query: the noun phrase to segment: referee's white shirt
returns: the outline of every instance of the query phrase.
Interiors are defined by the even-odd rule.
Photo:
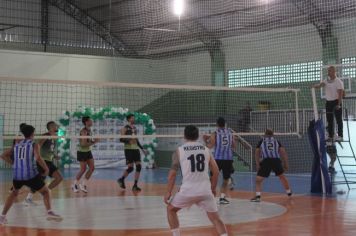
[[[325,91],[325,97],[327,101],[333,101],[339,99],[338,90],[342,89],[342,90],[344,89],[344,85],[342,80],[341,79],[336,77],[334,80],[328,79],[323,81],[325,85],[324,87]]]

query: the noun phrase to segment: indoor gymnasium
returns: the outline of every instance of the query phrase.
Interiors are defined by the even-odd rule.
[[[356,0],[66,0],[0,0],[0,236],[120,236],[202,236],[265,235],[284,236],[355,235],[356,197]]]

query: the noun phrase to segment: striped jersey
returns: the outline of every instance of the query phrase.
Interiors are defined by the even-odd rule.
[[[33,141],[28,139],[26,139],[19,142],[14,145],[14,155],[13,174],[13,178],[14,180],[23,181],[29,180],[37,176],[38,172],[34,153],[34,145],[35,145]]]
[[[211,156],[208,148],[199,142],[187,142],[178,148],[179,156],[179,161],[183,177],[182,184],[180,188],[180,193],[186,196],[202,196],[206,195],[211,194],[211,186],[209,172],[209,164]]]
[[[279,148],[283,146],[281,144],[276,138],[272,137],[264,137],[264,138],[260,140],[257,146],[257,148],[260,148],[261,150],[261,156],[263,159],[270,158],[280,158],[279,149]]]
[[[232,130],[228,128],[218,128],[216,132],[215,131],[216,137],[215,147],[214,154],[214,158],[217,160],[233,160],[233,149],[232,151],[233,137]]]

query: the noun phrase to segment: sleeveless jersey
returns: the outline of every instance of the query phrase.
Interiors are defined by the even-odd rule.
[[[35,158],[34,153],[34,143],[32,140],[26,139],[15,144],[14,149],[14,154],[13,175],[13,179],[16,180],[20,181],[24,181],[32,179],[38,175],[38,172]]]
[[[137,135],[138,131],[136,127],[134,125],[133,127],[129,125],[127,125],[125,126],[126,130],[125,135]],[[133,150],[139,149],[139,147],[137,143],[132,144],[128,143],[126,143],[125,142],[124,149],[128,149]],[[127,140],[132,140],[130,139],[129,139]]]
[[[55,140],[51,139],[47,139],[42,145],[40,151],[41,156],[45,161],[49,161],[52,162],[54,157],[55,149],[55,144],[56,146]],[[49,133],[45,133],[44,136],[50,135]]]
[[[260,141],[259,146],[260,150],[261,148],[261,156],[263,159],[270,158],[280,158],[279,149],[281,146],[281,145],[278,141],[278,140],[273,137],[265,137]]]
[[[182,183],[180,191],[183,195],[190,196],[199,196],[211,194],[211,186],[209,172],[209,163],[211,156],[208,148],[198,142],[187,142],[178,148],[179,158],[180,165],[183,177]]]
[[[225,128],[218,128],[216,132],[216,141],[214,153],[214,158],[217,160],[233,160],[233,154],[232,147],[233,137],[231,129]]]
[[[91,146],[81,146],[80,142],[79,141],[78,147],[78,151],[81,152],[87,152],[91,151]],[[87,135],[85,136],[91,136],[92,134],[90,129],[86,129],[85,126],[81,131],[85,130],[87,131]],[[88,139],[88,142],[91,142],[91,139]]]

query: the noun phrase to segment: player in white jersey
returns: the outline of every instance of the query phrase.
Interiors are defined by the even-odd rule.
[[[164,198],[164,200],[167,205],[167,217],[173,236],[180,236],[179,223],[177,213],[180,209],[189,207],[194,204],[206,211],[208,217],[215,227],[220,236],[227,236],[227,232],[225,226],[218,213],[217,205],[214,199],[218,179],[219,171],[217,165],[208,148],[196,140],[199,138],[199,129],[191,124],[184,129],[185,143],[174,152],[172,159],[172,166],[168,176],[167,192]],[[183,177],[182,184],[178,193],[171,199],[177,173],[180,167]],[[209,169],[211,173],[211,179],[209,175]]]

